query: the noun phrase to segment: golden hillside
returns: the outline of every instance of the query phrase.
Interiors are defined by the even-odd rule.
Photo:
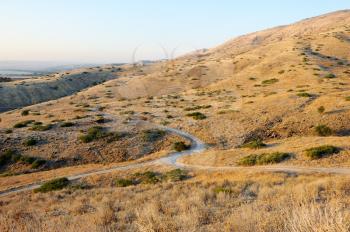
[[[291,25],[282,26],[238,37],[214,48],[194,52],[171,60],[145,65],[124,65],[117,68],[109,65],[91,69],[83,84],[79,80],[65,88],[68,79],[81,78],[87,70],[79,70],[75,73],[25,81],[26,91],[22,92],[15,82],[0,85],[0,103],[13,103],[13,107],[28,106],[0,114],[0,230],[45,231],[58,231],[63,223],[68,231],[211,231],[271,231],[324,231],[350,231],[349,195],[350,147],[350,9],[304,20]],[[50,92],[47,99],[41,97],[45,92],[35,92],[36,86],[46,86],[41,90]],[[26,98],[42,103],[32,105]],[[41,185],[52,178],[57,182]],[[13,95],[1,95],[5,90]],[[68,90],[56,95],[60,89]],[[51,89],[59,83],[58,90]],[[104,83],[93,83],[102,79]]]

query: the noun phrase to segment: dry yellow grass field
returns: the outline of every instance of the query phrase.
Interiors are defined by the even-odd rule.
[[[190,173],[191,178],[183,182],[167,182],[126,187],[116,187],[114,181],[119,177],[129,175],[124,172],[107,176],[103,176],[81,180],[89,186],[89,190],[69,189],[58,192],[41,194],[23,194],[6,198],[1,200],[0,225],[2,231],[59,231],[63,228],[67,231],[294,231],[348,231],[350,218],[349,205],[349,178],[324,175],[296,175],[284,173],[265,174],[261,173]]]

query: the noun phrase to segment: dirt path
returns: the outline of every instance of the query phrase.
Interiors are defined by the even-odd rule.
[[[287,166],[278,166],[280,165],[268,166],[245,167],[231,166],[215,167],[209,166],[186,164],[179,162],[180,157],[202,152],[206,150],[206,145],[199,139],[192,135],[180,130],[163,126],[159,126],[159,128],[182,137],[191,141],[192,145],[190,149],[182,152],[175,152],[171,153],[166,157],[160,158],[156,160],[140,163],[132,164],[124,166],[118,166],[79,174],[66,177],[70,180],[76,180],[90,176],[111,173],[115,171],[119,171],[126,170],[159,164],[167,165],[179,168],[194,169],[212,171],[224,171],[247,170],[266,171],[275,172],[279,171],[284,172],[311,173],[329,173],[350,175],[350,168],[333,168],[311,167]],[[0,197],[6,196],[12,194],[33,190],[41,186],[43,182],[40,182],[9,189],[8,190],[0,191]],[[111,114],[104,113],[104,117],[113,118]]]

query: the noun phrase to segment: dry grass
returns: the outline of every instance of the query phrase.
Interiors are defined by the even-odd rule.
[[[349,231],[350,227],[350,213],[349,209],[350,199],[350,178],[331,176],[297,176],[280,173],[270,174],[241,174],[237,173],[213,174],[199,173],[197,177],[184,182],[154,184],[133,186],[123,188],[109,187],[115,176],[103,177],[87,180],[94,187],[89,190],[67,190],[45,194],[28,194],[10,197],[5,200],[1,200],[0,219],[0,231],[60,231],[63,227],[65,231],[219,231],[291,231],[295,232],[314,231],[332,231],[336,232]],[[224,188],[228,191],[217,191],[218,188]]]
[[[207,166],[236,166],[238,161],[249,154],[255,154],[281,152],[286,152],[292,154],[291,159],[285,160],[282,164],[293,166],[307,166],[330,167],[350,167],[349,152],[350,150],[348,145],[350,141],[350,137],[292,137],[286,139],[265,141],[266,146],[258,150],[253,150],[245,148],[238,148],[227,150],[217,150],[213,149],[203,153],[185,157],[182,158],[182,162],[190,164],[197,164]],[[320,159],[310,160],[305,151],[308,149],[315,147],[323,146],[324,145],[332,145],[340,148],[339,153],[333,155],[325,156]]]

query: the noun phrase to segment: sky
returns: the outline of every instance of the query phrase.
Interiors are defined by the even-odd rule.
[[[215,0],[91,0],[0,0],[0,61],[42,61],[88,63],[110,63],[133,62],[139,60],[169,59],[193,50],[214,47],[228,40],[240,35],[280,25],[289,24],[305,18],[343,9],[350,9],[350,0],[344,0]]]

